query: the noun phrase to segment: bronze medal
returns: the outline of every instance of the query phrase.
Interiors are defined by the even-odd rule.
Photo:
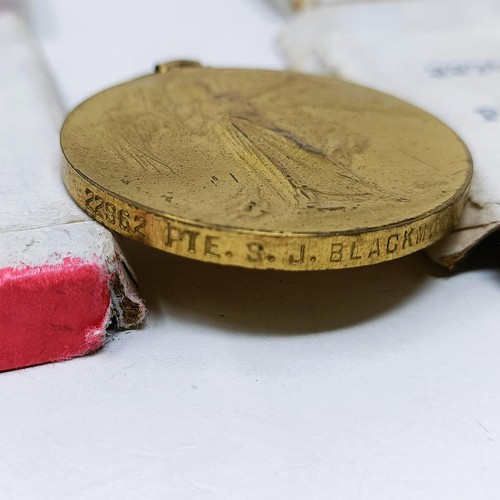
[[[454,227],[466,200],[472,173],[470,154],[455,133],[430,114],[393,97],[334,78],[277,71],[205,68],[195,64],[162,64],[157,72],[98,93],[76,108],[65,121],[60,137],[64,156],[64,180],[70,194],[89,215],[112,230],[171,253],[208,262],[262,269],[309,270],[342,268],[373,264],[410,254],[439,240]]]

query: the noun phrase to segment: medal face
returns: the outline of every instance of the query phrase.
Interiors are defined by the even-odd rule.
[[[265,269],[304,270],[342,268],[372,264],[404,256],[434,243],[453,228],[465,203],[472,172],[470,156],[460,139],[438,119],[396,98],[333,78],[274,71],[177,67],[119,85],[88,99],[69,114],[62,129],[61,142],[65,159],[63,170],[65,183],[72,197],[88,214],[109,228],[144,243],[178,255],[215,263]]]

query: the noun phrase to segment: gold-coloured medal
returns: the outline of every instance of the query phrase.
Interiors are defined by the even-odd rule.
[[[91,216],[109,228],[144,243],[178,255],[214,263],[262,269],[309,270],[344,268],[372,264],[404,256],[429,246],[449,232],[456,223],[466,200],[473,167],[467,149],[454,132],[428,113],[388,95],[334,78],[278,71],[206,68],[193,63],[160,64],[156,73],[116,86],[90,98],[68,115],[61,133],[64,181],[71,196]]]

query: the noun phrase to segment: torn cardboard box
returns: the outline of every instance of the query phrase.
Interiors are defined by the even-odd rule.
[[[11,8],[0,11],[0,321],[0,371],[7,370],[80,356],[99,349],[106,340],[106,329],[111,323],[122,329],[136,327],[144,319],[145,307],[135,291],[133,279],[126,262],[111,233],[90,219],[74,204],[65,191],[60,175],[61,156],[58,137],[62,116],[62,109],[21,16]]]

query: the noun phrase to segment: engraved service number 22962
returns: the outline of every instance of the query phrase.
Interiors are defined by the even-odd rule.
[[[104,199],[87,188],[85,191],[86,196],[85,203],[86,210],[92,214],[97,219],[101,219],[107,223],[107,225],[116,226],[125,232],[129,232],[141,236],[146,236],[142,230],[146,224],[146,219],[142,216],[136,215],[132,217],[130,213],[124,209],[117,209],[113,203],[105,201]]]

